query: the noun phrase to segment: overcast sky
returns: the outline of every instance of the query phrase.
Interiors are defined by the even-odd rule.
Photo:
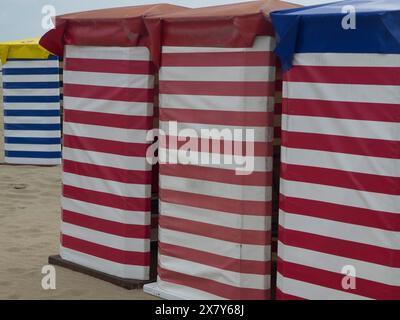
[[[44,34],[46,30],[42,28],[42,21],[44,14],[42,14],[42,8],[46,5],[52,5],[56,10],[57,15],[66,13],[82,11],[103,8],[147,4],[165,2],[190,7],[198,7],[239,2],[243,2],[246,0],[169,0],[165,1],[159,0],[151,1],[153,0],[0,0],[0,41],[14,40],[33,37],[38,37]],[[334,0],[289,0],[287,1],[312,4],[323,2],[331,2]]]

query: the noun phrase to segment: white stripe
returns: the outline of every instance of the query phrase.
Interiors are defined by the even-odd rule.
[[[123,142],[134,143],[146,143],[147,130],[127,129],[84,124],[68,122],[64,122],[64,134],[72,135],[79,137],[84,137],[100,139]]]
[[[3,82],[59,82],[60,80],[59,75],[57,74],[46,74],[26,75],[9,75],[5,74],[4,76],[3,74]]]
[[[275,44],[275,39],[272,37],[264,36],[256,37],[255,41],[252,47],[246,48],[236,48],[202,47],[188,47],[166,46],[162,46],[162,53],[190,53],[213,52],[245,52],[268,51],[272,51]]]
[[[6,102],[8,103],[4,103],[4,109],[7,110],[60,110],[60,104],[58,103],[12,103]]]
[[[97,165],[129,170],[151,171],[151,165],[148,164],[145,158],[141,157],[133,157],[117,155],[99,152],[68,148],[69,147],[63,147],[63,159],[79,162]]]
[[[162,299],[171,300],[202,300],[206,299],[211,300],[225,300],[224,298],[190,287],[164,281],[158,276],[157,278],[157,282],[146,284],[142,287],[145,293],[159,297]]]
[[[12,61],[8,60],[4,66],[4,69],[13,68],[58,68],[59,66],[59,61],[57,60],[34,60],[28,61],[30,60],[24,60]]]
[[[185,95],[159,94],[161,108],[165,108],[202,110],[248,112],[269,112],[273,111],[274,101],[274,97],[257,97],[235,96],[218,96],[196,95]]]
[[[61,230],[62,234],[86,241],[112,248],[130,252],[150,252],[150,239],[145,239],[127,238],[81,227],[79,226],[64,222],[61,222]]]
[[[166,216],[189,220],[199,222],[216,225],[244,230],[267,231],[271,229],[271,216],[255,216],[235,214],[212,210],[187,206],[160,201],[160,214]]]
[[[344,266],[354,266],[356,272],[355,277],[389,285],[394,286],[400,286],[400,269],[354,259],[324,253],[297,247],[289,246],[286,245],[281,242],[278,242],[278,253],[280,258],[287,262],[292,263],[341,274]]]
[[[99,86],[103,86],[121,88],[139,88],[150,89],[154,88],[154,76],[150,75],[134,74],[103,73],[88,72],[74,71],[64,71],[64,84],[75,84],[80,85]]]
[[[400,54],[387,54],[355,53],[298,53],[294,55],[293,65],[318,66],[361,67],[363,66],[368,67],[399,67]]]
[[[132,102],[116,101],[103,100],[83,98],[65,96],[64,99],[65,110],[72,110],[92,112],[98,112],[112,114],[124,115],[145,116],[153,116],[153,104],[151,103]]]
[[[362,300],[366,299],[369,300],[368,298],[362,296],[328,288],[308,283],[301,281],[283,277],[278,271],[277,276],[277,287],[284,293],[295,296],[300,297],[311,300]]]
[[[60,165],[61,163],[61,159],[59,158],[23,158],[5,157],[4,159],[5,163],[14,164],[36,165]]]
[[[72,58],[95,59],[100,59],[121,60],[146,61],[150,60],[150,55],[149,51],[147,47],[118,47],[96,46],[75,46],[67,45],[65,50],[66,50],[65,58]]]
[[[7,116],[5,117],[4,118],[4,123],[7,124],[60,124],[60,117],[40,116]]]
[[[349,189],[302,182],[291,181],[285,180],[281,178],[281,189],[282,194],[289,197],[293,197],[344,205],[367,209],[395,213],[399,213],[398,206],[400,200],[400,196],[396,196],[363,191]]]
[[[266,66],[262,67],[233,66],[229,67],[178,67],[174,66],[172,67],[161,67],[159,76],[161,81],[228,81],[226,82],[239,81],[244,82],[251,81],[266,82],[275,80],[275,68]]]
[[[137,184],[132,184],[124,183],[96,178],[83,176],[66,172],[63,172],[63,184],[66,185],[89,190],[111,194],[122,197],[128,197],[147,198],[150,202],[151,190],[151,185]]]
[[[183,192],[187,192],[204,195],[244,201],[271,201],[271,187],[249,186],[236,185],[232,184],[216,182],[194,179],[184,178],[172,176],[160,175],[160,188],[165,189]]]
[[[255,157],[250,154],[246,156],[235,156],[230,163],[228,161],[229,157],[225,158],[222,154],[219,158],[217,154],[206,152],[201,152],[191,151],[187,154],[188,152],[171,149],[159,148],[159,160],[161,164],[166,163],[172,163],[189,164],[208,168],[212,168],[250,172],[271,172],[273,167],[273,161],[272,157]]]
[[[376,157],[364,156],[341,153],[313,150],[299,149],[293,148],[281,147],[281,162],[286,164],[301,165],[315,167],[332,169],[385,176],[390,177],[400,177],[400,159],[396,159]]]
[[[246,141],[250,140],[250,136],[248,133],[248,129],[253,134],[254,138],[254,142],[271,142],[273,139],[273,127],[265,127],[243,126],[229,126],[225,125],[205,124],[193,123],[175,122],[179,137],[192,137],[197,138],[202,136],[205,137],[209,137],[211,132],[211,137],[216,138],[220,138],[221,134],[225,135],[227,140],[231,141],[236,131],[240,134],[241,141]],[[167,134],[172,135],[173,132],[169,132],[175,129],[170,127],[170,121],[160,121],[160,128],[166,132]]]
[[[3,89],[3,93],[5,97],[18,96],[28,96],[32,97],[41,96],[59,96],[60,93],[58,88],[51,88],[49,89]]]
[[[300,132],[320,134],[344,136],[349,137],[400,141],[400,135],[397,122],[385,122],[360,120],[342,119],[319,117],[298,116],[283,114],[282,117],[282,129],[291,132]]]
[[[43,145],[35,144],[4,144],[4,149],[8,151],[28,151],[26,152],[32,151],[53,152],[61,152],[61,145],[59,144],[41,144]]]
[[[270,275],[262,275],[239,273],[227,270],[220,269],[215,267],[177,258],[167,256],[159,254],[158,260],[160,267],[167,270],[214,281],[220,283],[240,288],[244,288],[264,290],[268,290],[270,287]]]
[[[260,245],[253,245],[234,243],[222,240],[187,233],[166,229],[159,227],[159,242],[201,251],[236,259],[259,261],[269,261],[271,257],[271,246],[267,245],[264,246]]]
[[[60,254],[63,259],[73,262],[80,265],[112,275],[127,279],[149,280],[149,267],[144,266],[126,265],[85,254],[71,249],[65,248],[61,246],[60,249]]]
[[[380,85],[341,84],[321,83],[293,82],[284,82],[283,87],[283,96],[292,99],[309,99],[329,101],[359,102],[374,103],[379,103],[398,104],[400,97],[400,86]]]
[[[59,130],[51,130],[43,131],[35,130],[31,131],[27,130],[5,130],[4,132],[4,136],[6,137],[10,137],[39,138],[43,137],[46,138],[60,138],[61,136],[61,131]]]
[[[61,201],[63,209],[80,214],[93,217],[125,224],[138,225],[150,225],[150,221],[151,217],[150,212],[146,212],[130,211],[113,208],[90,203],[73,199],[62,197]]]
[[[280,210],[280,216],[284,216],[280,223],[284,228],[317,235],[359,243],[395,250],[400,250],[400,233],[395,231],[390,231],[376,228],[324,219],[314,217],[310,217],[299,214],[290,214]]]

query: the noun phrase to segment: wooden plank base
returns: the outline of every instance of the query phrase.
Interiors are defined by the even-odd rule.
[[[49,256],[48,260],[49,264],[59,266],[67,269],[85,274],[113,284],[128,290],[141,289],[145,284],[154,282],[157,277],[157,242],[152,242],[151,247],[151,257],[150,276],[150,280],[139,280],[127,279],[114,276],[71,262],[64,259],[59,255],[55,255]]]

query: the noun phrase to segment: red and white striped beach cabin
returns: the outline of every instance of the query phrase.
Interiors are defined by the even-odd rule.
[[[160,127],[163,131],[160,140],[160,203],[158,277],[157,284],[145,285],[145,291],[166,298],[193,299],[269,299],[271,292],[271,268],[272,158],[275,84],[275,59],[273,53],[275,42],[271,24],[265,15],[270,11],[290,7],[285,3],[278,1],[255,1],[239,4],[188,10],[162,17],[163,29],[161,66],[159,74],[160,80]],[[223,157],[231,151],[225,143],[233,147],[234,154],[242,160],[247,151],[236,135],[224,140],[217,134],[206,136],[200,134],[203,129],[232,131],[251,129],[254,134],[254,171],[247,175],[237,174],[238,164],[198,162],[201,157],[208,159],[219,156]],[[186,154],[181,148],[190,142],[190,152]],[[218,146],[219,150],[213,149],[213,144]],[[206,144],[209,148],[203,151]]]
[[[60,254],[62,259],[98,271],[124,279],[149,280],[152,166],[146,159],[146,151],[152,141],[147,138],[148,131],[153,128],[156,70],[152,62],[149,48],[153,44],[143,20],[143,16],[177,11],[180,7],[169,5],[142,6],[91,11],[56,17],[56,28],[45,35],[40,42],[43,47],[64,57],[64,64],[63,178],[61,239]]]

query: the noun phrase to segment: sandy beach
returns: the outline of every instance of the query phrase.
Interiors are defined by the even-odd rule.
[[[60,217],[61,167],[10,166],[3,163],[3,119],[1,115],[0,130],[0,260],[0,299],[153,299],[153,297],[146,294],[141,290],[135,290],[129,291],[97,279],[59,267],[56,268],[56,290],[43,290],[41,286],[42,276],[41,271],[43,266],[47,264],[48,255],[58,254]],[[0,102],[0,115],[4,112]]]

